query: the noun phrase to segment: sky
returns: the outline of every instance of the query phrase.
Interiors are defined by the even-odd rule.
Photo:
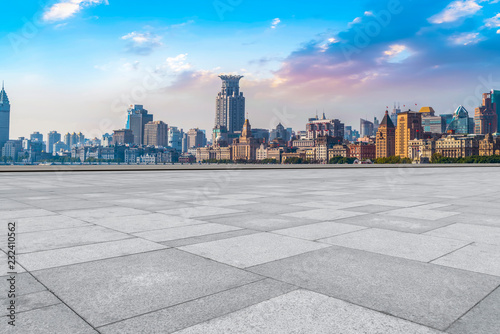
[[[25,0],[3,3],[0,15],[0,80],[4,80],[11,104],[11,138],[26,136],[35,131],[82,132],[88,137],[95,137],[125,127],[127,107],[132,104],[143,104],[157,119],[186,130],[196,127],[210,131],[214,125],[216,96],[221,87],[220,74],[242,74],[241,88],[246,98],[246,110],[252,126],[258,128],[274,128],[279,122],[298,131],[304,129],[308,118],[324,112],[328,118],[337,118],[358,129],[360,118],[382,118],[387,107],[399,102],[402,108],[416,110],[423,106],[432,106],[438,114],[451,113],[461,104],[472,114],[481,101],[481,94],[500,87],[500,0],[359,0],[343,1],[185,0],[181,1],[81,0]]]

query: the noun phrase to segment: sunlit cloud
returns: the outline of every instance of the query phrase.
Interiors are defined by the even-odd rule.
[[[179,55],[175,57],[171,57],[167,58],[165,64],[167,68],[175,72],[180,72],[188,70],[192,68],[192,65],[187,62],[187,58],[188,54],[179,54]]]
[[[493,17],[485,20],[485,26],[489,28],[496,28],[500,27],[500,13]]]
[[[441,12],[433,16],[429,20],[430,22],[436,24],[448,23],[453,22],[461,18],[473,15],[477,13],[482,7],[474,0],[458,0],[451,3]]]
[[[64,20],[69,18],[73,16],[84,8],[88,7],[93,5],[108,4],[108,0],[65,0],[57,3],[53,5],[46,10],[43,15],[43,20],[48,22],[52,22]]]
[[[483,38],[479,33],[475,32],[470,32],[472,33],[464,33],[457,35],[451,36],[449,39],[453,44],[458,45],[463,45],[465,46],[475,44],[476,44],[484,39]]]
[[[388,63],[399,63],[411,56],[411,53],[408,48],[404,45],[400,44],[392,44],[394,45],[390,45],[389,49],[385,51],[384,50],[384,55]]]
[[[159,47],[163,45],[161,42],[161,37],[153,34],[149,32],[143,33],[133,32],[128,34],[121,37],[122,40],[128,40],[129,42],[127,46],[127,51],[137,54],[142,55],[148,55],[152,53],[154,49]]]

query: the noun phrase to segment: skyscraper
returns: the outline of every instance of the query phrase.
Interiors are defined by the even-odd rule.
[[[396,129],[395,155],[404,158],[409,156],[408,145],[410,140],[416,139],[420,139],[423,137],[422,118],[422,114],[417,112],[407,111],[398,114],[398,125]]]
[[[61,134],[60,134],[56,131],[52,131],[48,133],[47,138],[47,143],[46,152],[51,153],[55,152],[54,151],[54,144],[60,142],[61,140]]]
[[[470,118],[468,112],[463,106],[459,106],[454,113],[451,121],[446,130],[454,133],[455,134],[465,134],[474,133],[474,122],[473,118]]]
[[[0,92],[0,150],[9,139],[10,123],[10,103],[7,95],[4,88],[4,84],[2,82],[2,89]]]
[[[399,102],[397,106],[396,107],[396,103],[394,103],[394,108],[390,116],[391,118],[391,120],[395,127],[397,127],[397,122],[398,114],[401,113],[401,108],[399,104]]]
[[[154,122],[150,122],[145,125],[144,130],[144,140],[143,144],[146,145],[159,146],[168,147],[168,125],[162,121],[156,121]]]
[[[222,88],[216,99],[216,109],[215,126],[225,126],[230,134],[241,131],[245,120],[245,99],[242,92],[239,91],[239,82],[243,76],[237,75],[222,75],[218,76],[222,79]]]
[[[43,142],[43,134],[42,134],[38,132],[35,132],[30,135],[30,140],[33,142]]]
[[[491,101],[495,106],[497,118],[497,133],[500,132],[500,90],[491,90],[490,97],[491,95]]]
[[[386,111],[383,119],[378,128],[376,135],[376,158],[390,157],[395,155],[395,127],[387,111]]]
[[[498,131],[497,126],[498,124],[497,107],[493,100],[497,98],[493,90],[491,93],[487,93],[483,94],[483,99],[482,106],[476,108],[475,111],[474,124],[475,122],[475,134],[483,134],[494,133]]]
[[[206,138],[205,133],[201,130],[197,128],[195,129],[190,129],[187,133],[187,148],[191,148],[196,147],[196,148],[200,147],[204,147],[206,144]]]
[[[184,134],[183,130],[181,128],[180,130],[176,127],[169,127],[168,132],[168,146],[180,152],[182,152],[182,141]]]
[[[373,136],[374,132],[374,123],[364,119],[360,119],[360,129],[361,137],[369,136]]]
[[[153,115],[148,113],[148,111],[143,108],[143,105],[134,105],[129,108],[127,112],[128,112],[128,116],[126,128],[132,130],[134,137],[134,143],[137,145],[142,145],[144,142],[144,126],[148,123],[153,121]]]

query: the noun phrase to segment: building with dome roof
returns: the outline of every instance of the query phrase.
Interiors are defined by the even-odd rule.
[[[262,141],[258,139],[253,137],[250,123],[248,119],[246,119],[243,128],[242,133],[240,137],[233,140],[232,151],[233,160],[241,160],[252,161],[257,159],[256,153]]]

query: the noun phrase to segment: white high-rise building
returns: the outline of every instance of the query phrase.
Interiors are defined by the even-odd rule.
[[[61,134],[56,131],[52,131],[48,133],[47,138],[46,149],[48,153],[53,153],[54,151],[54,144],[61,141]]]
[[[216,99],[216,109],[215,126],[225,126],[229,134],[232,134],[242,130],[245,119],[245,99],[242,92],[240,92],[239,82],[243,76],[237,75],[221,75],[219,76],[222,80],[222,88]]]

